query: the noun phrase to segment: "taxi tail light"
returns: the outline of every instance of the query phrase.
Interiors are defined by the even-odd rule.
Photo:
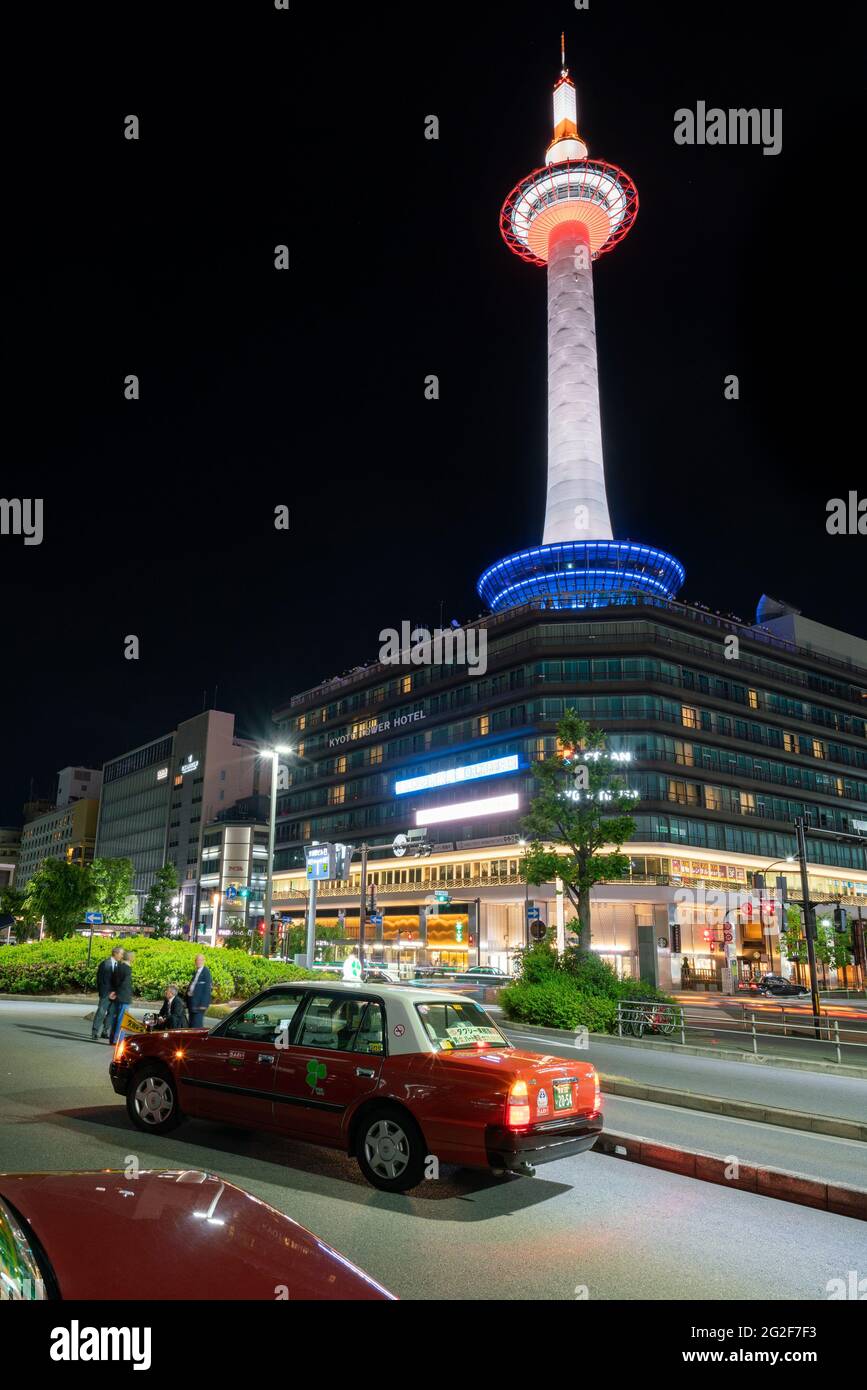
[[[528,1126],[531,1122],[528,1087],[526,1081],[518,1080],[512,1084],[509,1093],[506,1110],[507,1127],[518,1128]]]
[[[594,1070],[594,1096],[593,1109],[594,1113],[598,1113],[602,1107],[602,1098],[599,1072]]]

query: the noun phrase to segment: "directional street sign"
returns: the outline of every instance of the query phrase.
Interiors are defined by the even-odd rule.
[[[231,885],[225,889],[225,895],[227,899],[235,899],[238,895],[237,886]]]
[[[94,925],[103,925],[104,917],[102,912],[94,911],[89,911],[85,913],[85,920],[87,924]]]
[[[450,894],[448,890],[435,890],[435,899],[437,903],[447,904],[450,903]]]

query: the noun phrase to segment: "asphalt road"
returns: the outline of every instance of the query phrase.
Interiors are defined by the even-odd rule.
[[[723,1097],[863,1122],[867,1113],[867,1080],[830,1074],[701,1056],[669,1050],[657,1050],[652,1041],[633,1046],[593,1039],[584,1053],[601,1072],[633,1081],[652,1083],[698,1094]],[[564,1056],[576,1056],[576,1048],[536,1033],[530,1025],[519,1027],[506,1024],[498,1018],[510,1038],[538,1050]]]
[[[592,1153],[543,1167],[538,1178],[501,1181],[451,1169],[407,1198],[380,1194],[365,1183],[353,1161],[331,1151],[191,1121],[168,1137],[143,1135],[129,1126],[122,1100],[112,1092],[107,1074],[110,1047],[91,1043],[83,1005],[0,1003],[0,1171],[119,1167],[133,1154],[144,1167],[204,1167],[222,1174],[304,1223],[404,1298],[671,1299],[825,1299],[827,1282],[867,1265],[867,1226],[861,1222],[699,1182]],[[663,1122],[670,1112],[643,1105],[644,1125]]]

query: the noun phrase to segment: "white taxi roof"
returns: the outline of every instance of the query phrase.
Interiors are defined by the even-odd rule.
[[[478,1004],[460,993],[407,985],[379,985],[360,981],[325,980],[288,980],[268,986],[268,990],[286,988],[297,988],[330,995],[337,993],[359,994],[382,1001],[386,1008],[389,1054],[398,1055],[425,1052],[436,1053],[438,1049],[428,1036],[416,1005],[449,1002],[462,1006]],[[491,1023],[496,1027],[496,1022],[492,1018]]]

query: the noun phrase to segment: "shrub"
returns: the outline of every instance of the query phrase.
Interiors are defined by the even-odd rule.
[[[53,994],[95,991],[97,966],[117,944],[135,952],[133,986],[135,994],[150,1000],[160,998],[170,982],[185,987],[194,974],[196,953],[203,954],[214,978],[213,1001],[217,1002],[246,998],[271,984],[307,978],[317,978],[316,974],[292,965],[249,956],[246,952],[222,948],[201,947],[191,943],[145,938],[118,938],[95,941],[90,964],[87,960],[88,941],[80,936],[58,941],[46,941],[6,947],[0,951],[0,992],[26,994]]]
[[[576,988],[564,971],[537,983],[521,981],[502,990],[498,999],[509,1018],[542,1026],[574,1030],[582,1026],[593,1032],[612,1032],[616,1031],[617,1003],[603,995],[582,991]]]
[[[558,970],[558,959],[556,950],[550,942],[546,939],[535,943],[528,949],[523,952],[520,961],[520,971],[521,979],[528,983],[540,983],[552,976]]]

